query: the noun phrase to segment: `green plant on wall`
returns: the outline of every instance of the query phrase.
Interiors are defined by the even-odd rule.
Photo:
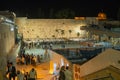
[[[60,37],[58,36],[59,34],[59,29],[56,29],[55,32],[57,33],[56,37]]]
[[[55,38],[55,35],[52,35],[53,38]]]
[[[72,31],[73,30],[68,30],[70,35],[69,38],[70,38]]]
[[[61,30],[61,34],[62,38],[64,34],[65,36],[65,34],[64,30]]]
[[[80,32],[77,32],[77,37],[81,36],[80,35]]]

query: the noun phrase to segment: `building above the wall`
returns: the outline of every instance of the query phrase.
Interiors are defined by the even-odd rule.
[[[2,15],[9,19],[13,21],[15,21],[16,15],[14,12],[11,12],[7,10],[8,11],[0,11],[0,15]]]

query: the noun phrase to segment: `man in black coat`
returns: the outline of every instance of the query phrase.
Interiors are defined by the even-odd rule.
[[[16,74],[16,70],[15,65],[14,67],[12,61],[11,63],[10,61],[8,70],[9,76],[9,80],[11,80],[13,77],[13,80],[15,80]]]

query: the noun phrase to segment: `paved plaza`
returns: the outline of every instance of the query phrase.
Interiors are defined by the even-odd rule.
[[[24,73],[25,72],[29,72],[32,68],[36,68],[35,69],[37,72],[37,77],[38,79],[36,80],[54,80],[54,75],[52,74],[50,74],[50,61],[51,61],[56,64],[61,64],[61,59],[63,59],[64,59],[64,62],[66,65],[68,63],[66,59],[60,55],[50,50],[48,50],[49,58],[51,58],[46,61],[43,60],[41,63],[37,63],[35,67],[35,65],[30,65],[32,64],[27,65],[23,64],[24,65],[20,64],[16,64],[16,60],[17,52],[15,52],[11,54],[8,55],[8,59],[13,62],[16,67],[16,69],[22,71]],[[44,55],[45,51],[44,49],[37,49],[33,48],[35,49],[26,49],[25,53],[28,54],[26,53],[38,55],[39,54],[40,55]]]

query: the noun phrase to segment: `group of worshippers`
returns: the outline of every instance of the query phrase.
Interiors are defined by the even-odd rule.
[[[40,54],[36,55],[32,53],[32,54],[27,53],[23,53],[18,56],[17,56],[16,60],[17,64],[27,64],[25,65],[30,64],[36,65],[36,63],[44,62],[45,61],[49,61],[50,59],[50,51],[47,49],[46,48],[44,54],[42,54],[38,55]]]
[[[19,70],[16,71],[16,67],[14,66],[12,62],[8,62],[7,65],[7,70],[6,75],[8,75],[8,80],[16,80],[17,77],[17,80],[36,80],[37,78],[37,73],[35,69],[33,68],[28,72],[23,73]]]
[[[25,72],[24,75],[19,69],[17,72],[17,79],[20,80],[37,80],[37,72],[33,67],[29,72]]]
[[[42,61],[43,57],[43,55],[36,55],[38,56],[31,54],[30,56],[27,52],[27,54],[23,54],[17,57],[16,60],[17,64],[27,64],[25,65],[31,64],[36,65],[36,63],[40,63]]]

